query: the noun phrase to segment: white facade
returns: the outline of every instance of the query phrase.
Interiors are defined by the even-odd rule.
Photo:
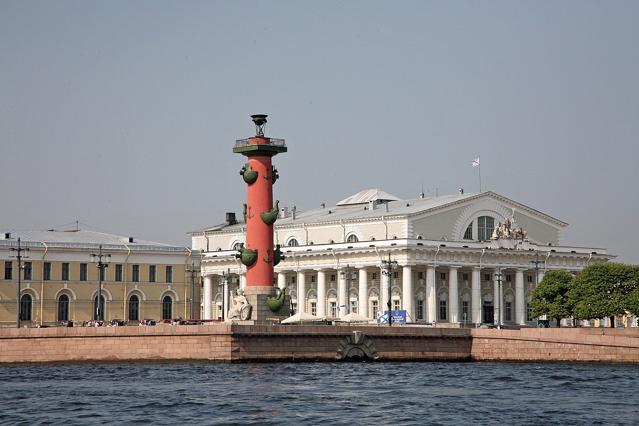
[[[403,200],[379,190],[366,190],[345,199],[335,206],[294,213],[284,209],[275,226],[275,239],[287,257],[275,269],[277,286],[287,288],[292,297],[295,309],[326,317],[341,317],[352,311],[373,319],[390,304],[392,309],[406,309],[410,322],[444,322],[469,324],[498,322],[525,325],[530,321],[529,304],[531,291],[547,270],[558,269],[577,271],[594,262],[605,262],[611,258],[604,249],[559,246],[560,232],[567,224],[550,216],[492,192]],[[227,224],[192,233],[192,249],[203,251],[202,272],[204,279],[203,318],[221,317],[222,298],[227,308],[229,297],[219,285],[222,273],[229,272],[240,279],[231,280],[230,290],[244,283],[245,268],[234,256],[233,246],[245,240],[243,223]],[[509,221],[509,230],[522,229],[526,232],[514,236],[494,235],[494,227]],[[384,263],[388,258],[397,263],[391,274],[384,274]]]

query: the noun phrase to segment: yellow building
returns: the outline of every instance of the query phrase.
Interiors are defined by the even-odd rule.
[[[55,324],[67,320],[79,322],[95,319],[97,314],[96,304],[99,285],[99,269],[91,254],[98,254],[100,246],[108,264],[104,269],[101,291],[104,320],[121,319],[135,324],[142,319],[200,318],[200,290],[199,263],[188,248],[140,240],[134,238],[84,230],[61,231],[57,230],[5,233],[0,238],[0,326],[15,326],[17,317],[18,262],[16,257],[19,237],[21,247],[30,249],[22,253],[26,258],[22,259],[20,302],[21,321],[23,325]]]

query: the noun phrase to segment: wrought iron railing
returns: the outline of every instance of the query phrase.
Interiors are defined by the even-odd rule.
[[[269,143],[267,144],[260,144],[262,145],[266,145],[275,146],[286,147],[285,140],[283,139],[269,138]],[[244,139],[236,140],[235,145],[235,147],[241,147],[248,146],[249,144],[250,138],[248,138]]]

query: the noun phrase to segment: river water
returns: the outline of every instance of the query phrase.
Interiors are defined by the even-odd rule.
[[[278,363],[226,364],[186,363],[137,363],[14,365],[0,367],[0,424],[7,424],[197,424],[407,424],[571,424],[637,424],[639,420],[639,365],[543,363]]]

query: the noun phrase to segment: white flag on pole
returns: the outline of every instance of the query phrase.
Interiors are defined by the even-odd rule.
[[[480,157],[478,157],[474,159],[471,164],[472,164],[472,167],[478,167],[480,164]]]

